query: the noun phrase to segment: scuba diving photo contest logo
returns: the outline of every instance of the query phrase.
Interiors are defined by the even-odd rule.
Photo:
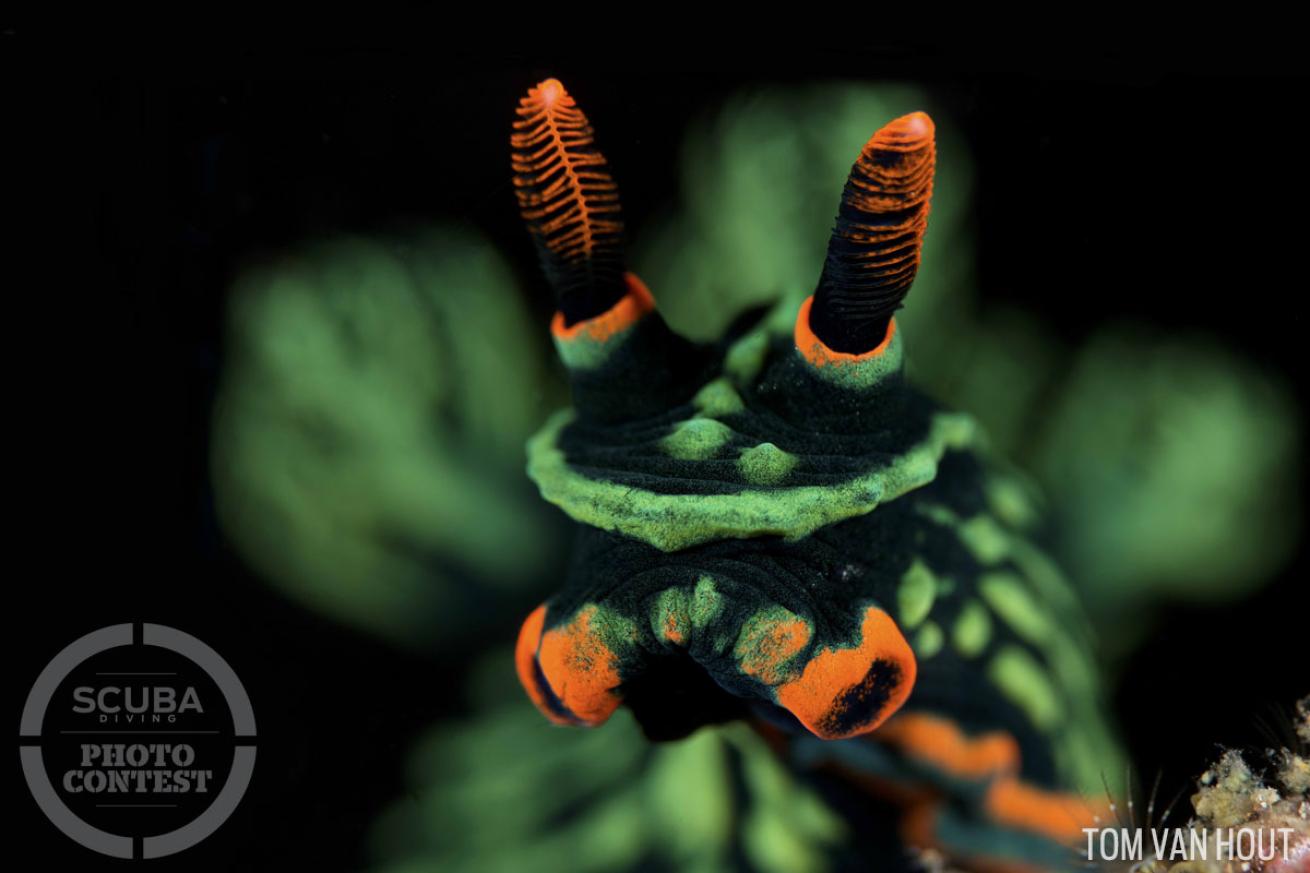
[[[193,846],[211,834],[232,814],[248,787],[254,769],[256,730],[250,699],[234,671],[216,651],[190,634],[157,623],[122,623],[84,635],[60,651],[41,672],[27,696],[20,723],[20,759],[25,780],[38,806],[61,832],[86,848],[119,859],[147,859],[168,856]]]

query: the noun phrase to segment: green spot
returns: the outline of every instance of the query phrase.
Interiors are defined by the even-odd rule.
[[[938,413],[933,418],[926,438],[889,462],[843,483],[763,489],[746,488],[734,494],[664,494],[600,479],[593,479],[571,468],[557,441],[560,433],[573,417],[571,410],[559,411],[528,443],[528,472],[546,500],[562,508],[574,521],[634,537],[668,553],[715,539],[773,535],[795,540],[831,523],[869,513],[878,506],[927,483],[935,477],[939,460],[947,450],[967,448],[975,443],[978,431],[972,417],[957,413]]]
[[[809,622],[787,609],[777,605],[755,612],[743,623],[734,648],[734,657],[744,671],[770,686],[785,680],[788,672],[785,668],[805,646],[813,635],[813,629]]]
[[[1021,538],[1014,538],[1011,543],[1010,557],[1041,595],[1044,600],[1062,611],[1062,616],[1067,623],[1076,621],[1079,631],[1085,636],[1090,636],[1090,630],[1083,616],[1077,596],[1070,584],[1053,561],[1038,549]]]
[[[1013,537],[992,518],[984,513],[963,521],[951,508],[936,504],[925,504],[916,508],[920,514],[941,526],[954,529],[962,542],[975,558],[985,565],[995,565],[1010,555]]]
[[[730,441],[734,434],[730,428],[720,422],[705,418],[696,418],[678,423],[673,431],[661,441],[660,446],[666,453],[675,458],[683,460],[705,460],[711,458],[725,445]]]
[[[1060,756],[1071,783],[1089,793],[1106,790],[1101,780],[1118,777],[1122,770],[1117,767],[1109,769],[1108,764],[1117,757],[1117,750],[1098,745],[1079,725],[1073,724],[1064,734],[1061,739],[1063,750]]]
[[[898,590],[898,599],[900,623],[903,627],[912,628],[920,624],[931,612],[938,584],[935,575],[922,561],[916,559],[901,579]]]
[[[988,479],[985,485],[985,495],[989,508],[1003,523],[1022,530],[1028,529],[1037,521],[1038,513],[1028,492],[1018,480],[1012,477],[995,476]]]
[[[1062,634],[1057,634],[1052,639],[1048,654],[1054,672],[1063,686],[1070,691],[1071,696],[1081,700],[1095,701],[1099,694],[1099,683],[1095,669],[1088,653],[1070,638]]]
[[[980,578],[978,584],[979,593],[997,615],[1003,620],[1022,638],[1032,643],[1045,644],[1054,628],[1047,616],[1029,592],[1020,578],[1010,573],[989,573]]]
[[[689,593],[685,588],[677,587],[664,590],[657,597],[655,606],[650,615],[651,628],[657,640],[666,640],[682,646],[689,643],[691,626]]]
[[[989,515],[981,514],[959,524],[958,531],[961,540],[976,558],[984,565],[993,565],[999,563],[1009,554],[1011,538],[1001,526]]]
[[[745,407],[744,402],[734,387],[728,380],[720,378],[709,382],[697,392],[692,401],[696,409],[705,416],[720,418],[744,411]]]
[[[948,508],[939,504],[931,503],[921,503],[915,507],[917,512],[940,526],[954,528],[959,524],[959,516]]]
[[[944,640],[944,634],[939,625],[929,620],[920,629],[915,639],[914,646],[916,655],[921,658],[930,658],[937,654],[943,646]]]
[[[579,613],[590,612],[590,627],[606,644],[610,649],[617,653],[629,652],[640,638],[637,623],[613,609],[603,605],[589,603],[580,608]]]
[[[738,385],[744,385],[753,381],[763,367],[768,349],[768,335],[763,331],[755,331],[743,337],[732,345],[727,352],[724,359],[724,370]]]
[[[961,655],[971,658],[979,655],[989,643],[992,631],[990,617],[982,604],[975,600],[970,600],[964,604],[955,622],[952,633],[954,646]]]
[[[758,485],[773,485],[784,479],[797,463],[797,459],[792,455],[780,449],[772,443],[766,442],[743,451],[738,460],[738,469],[746,481]]]
[[[693,628],[704,629],[719,613],[723,607],[722,597],[717,590],[713,579],[708,576],[703,576],[698,581],[693,593],[690,611],[690,617]]]
[[[1024,711],[1034,725],[1043,730],[1049,730],[1057,726],[1064,718],[1064,706],[1045,669],[1025,650],[1016,646],[1006,646],[997,653],[989,663],[987,672],[990,679],[1014,704]]]

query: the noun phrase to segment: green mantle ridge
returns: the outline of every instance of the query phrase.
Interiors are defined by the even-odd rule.
[[[979,431],[972,417],[959,412],[939,412],[932,417],[926,438],[886,464],[840,484],[745,488],[733,494],[665,494],[582,475],[571,467],[558,444],[558,436],[574,417],[571,409],[557,411],[527,445],[528,458],[527,471],[546,500],[556,505],[577,522],[636,538],[668,553],[714,540],[772,535],[795,541],[826,525],[871,512],[878,506],[934,480],[939,460],[947,450],[968,448],[977,442]]]

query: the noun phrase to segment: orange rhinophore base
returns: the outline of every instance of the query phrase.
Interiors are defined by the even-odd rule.
[[[810,659],[799,677],[778,687],[778,703],[792,713],[809,730],[821,739],[839,739],[866,733],[875,729],[903,705],[914,685],[917,666],[912,650],[892,618],[885,611],[871,606],[864,615],[859,646],[843,649],[825,649]]]
[[[804,300],[799,309],[794,328],[793,337],[796,348],[809,363],[817,367],[822,367],[834,364],[839,365],[857,364],[870,361],[883,355],[890,347],[897,329],[895,318],[889,320],[886,333],[882,341],[875,347],[864,353],[856,354],[836,351],[828,347],[813,331],[810,324],[810,315],[814,299],[812,295]]]
[[[608,310],[594,317],[566,326],[564,313],[556,311],[551,323],[551,333],[557,339],[567,343],[583,338],[599,343],[603,343],[637,323],[644,316],[655,309],[654,298],[641,279],[629,271],[623,277],[627,290],[626,294]]]

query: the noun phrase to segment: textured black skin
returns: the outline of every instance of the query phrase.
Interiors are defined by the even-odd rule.
[[[624,699],[652,739],[675,739],[706,723],[723,721],[753,713],[797,732],[805,732],[789,713],[764,700],[766,687],[740,671],[730,657],[716,656],[709,647],[712,634],[694,635],[688,652],[669,647],[650,630],[650,616],[658,593],[673,585],[693,586],[701,575],[713,575],[727,607],[710,628],[729,633],[754,611],[775,603],[812,620],[816,634],[801,658],[825,645],[846,645],[857,636],[862,603],[876,603],[894,614],[898,581],[917,557],[939,575],[956,580],[956,591],[936,604],[932,618],[948,627],[983,569],[951,529],[926,518],[917,508],[925,503],[938,504],[966,518],[983,510],[983,465],[970,453],[950,452],[943,458],[935,481],[866,515],[826,527],[793,543],[774,537],[716,541],[669,554],[625,536],[579,526],[567,584],[550,602],[546,626],[565,620],[586,602],[602,602],[633,620],[642,629],[641,658],[621,666]],[[966,731],[1007,730],[1023,748],[1025,778],[1037,784],[1055,785],[1055,771],[1047,744],[1018,709],[1000,694],[979,692],[981,665],[991,649],[1006,642],[1026,646],[997,622],[988,648],[979,659],[963,659],[948,646],[932,658],[921,660],[915,690],[905,708],[949,713]],[[1006,563],[989,569],[1018,569]]]
[[[718,371],[718,362],[730,340],[712,347],[670,345],[662,322],[643,323],[600,371],[571,374],[578,418],[565,429],[559,441],[571,465],[595,479],[603,479],[660,493],[683,494],[730,494],[751,486],[740,478],[732,449],[769,441],[800,459],[787,481],[788,485],[829,485],[841,483],[890,461],[926,436],[930,415],[940,407],[925,395],[908,387],[899,376],[860,396],[825,381],[793,353],[789,339],[775,340],[759,379],[740,391],[747,410],[718,418],[740,435],[717,460],[686,461],[671,457],[656,446],[674,424],[692,417],[691,397]],[[665,349],[668,369],[651,373],[648,354],[654,348]]]

